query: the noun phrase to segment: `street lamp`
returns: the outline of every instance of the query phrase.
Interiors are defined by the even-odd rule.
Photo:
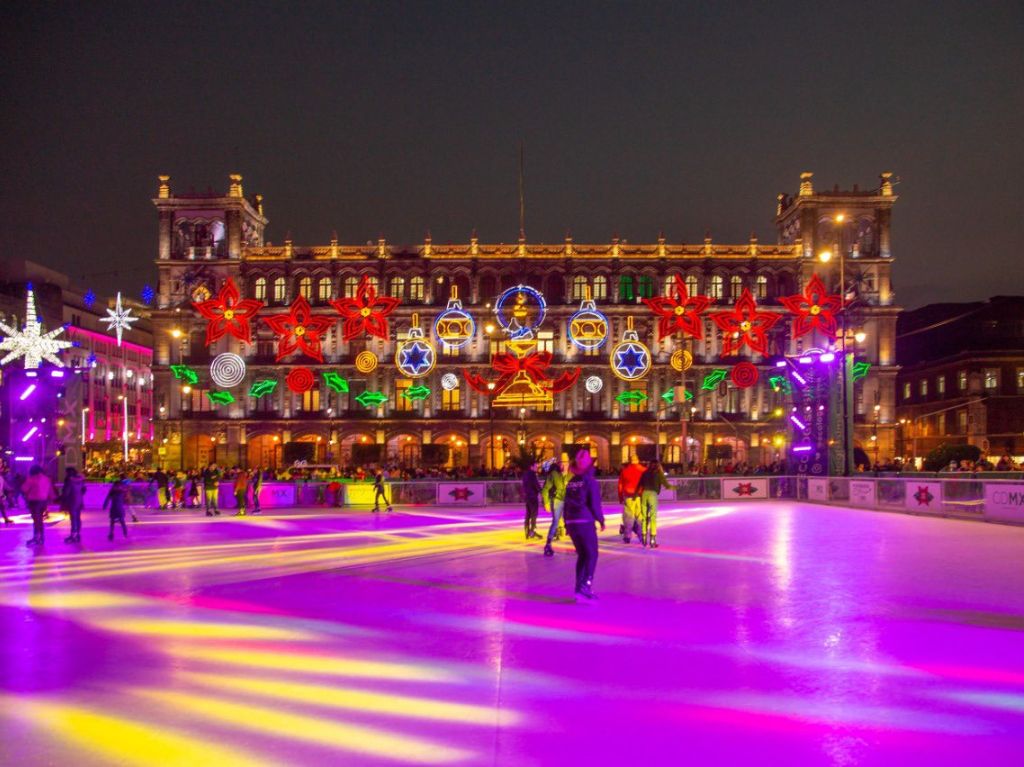
[[[839,286],[841,303],[839,312],[841,341],[841,364],[842,386],[840,395],[843,430],[843,476],[850,476],[853,464],[853,431],[851,427],[852,414],[848,404],[848,395],[850,368],[847,353],[846,337],[848,327],[845,282],[845,248],[843,240],[843,230],[840,225],[837,232],[836,247],[838,254]],[[832,260],[832,253],[826,250],[819,253],[819,259],[823,264]],[[834,216],[835,223],[841,225],[845,220],[845,214],[839,213]]]
[[[488,395],[488,404],[490,431],[489,445],[490,457],[490,469],[492,473],[495,471],[494,432],[494,423],[493,396],[495,388],[495,384],[492,380],[487,383]]]

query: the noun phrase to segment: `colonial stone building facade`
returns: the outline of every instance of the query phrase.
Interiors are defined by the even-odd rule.
[[[814,191],[811,173],[804,173],[797,194],[777,197],[777,243],[718,244],[709,236],[697,244],[668,243],[662,236],[650,243],[536,243],[484,244],[473,234],[465,244],[397,246],[382,238],[367,245],[266,243],[262,196],[245,197],[240,176],[232,174],[227,195],[177,195],[163,176],[154,202],[159,216],[157,307],[153,313],[158,438],[167,465],[231,464],[278,465],[297,453],[286,445],[305,442],[311,462],[345,465],[378,454],[387,462],[498,466],[519,455],[519,445],[544,456],[558,452],[566,443],[588,443],[603,468],[616,465],[641,445],[655,446],[669,463],[700,463],[709,459],[767,462],[782,454],[788,439],[786,394],[769,383],[777,355],[794,354],[829,343],[816,332],[794,339],[790,315],[778,298],[800,293],[815,273],[838,292],[838,257],[823,263],[820,253],[844,254],[847,345],[872,368],[855,386],[856,443],[863,448],[893,455],[896,364],[894,357],[896,308],[891,281],[890,215],[895,198],[889,173],[871,191]],[[580,377],[546,403],[494,405],[482,382],[497,380],[492,357],[509,351],[509,338],[494,310],[499,294],[520,284],[537,289],[546,303],[546,317],[533,331],[532,350],[551,355],[548,375]],[[243,296],[265,304],[252,324],[251,344],[228,335],[206,346],[207,322],[193,306],[218,295],[229,277]],[[313,316],[331,318],[322,343],[323,363],[297,352],[278,361],[278,338],[263,316],[286,312],[299,295],[308,300]],[[743,349],[739,356],[723,357],[723,332],[710,315],[731,310],[747,290],[762,311],[782,315],[768,332],[765,355]],[[355,295],[363,278],[380,294],[397,298],[386,340],[364,334],[344,340],[341,317],[330,301]],[[702,339],[676,334],[658,340],[657,317],[642,299],[674,293],[678,274],[690,295],[705,295],[712,301],[701,317]],[[395,367],[396,346],[407,340],[415,318],[436,350],[436,366],[424,378],[409,379]],[[609,356],[630,325],[650,351],[652,365],[647,375],[629,382],[614,375]],[[608,341],[598,349],[584,350],[570,340],[568,320],[589,296],[608,321]],[[435,318],[455,295],[475,321],[472,337],[459,349],[440,342],[432,332]],[[246,363],[246,376],[227,402],[211,402],[209,363],[220,353],[238,353]],[[741,361],[751,361],[760,371],[758,383],[745,389],[707,376]],[[299,366],[312,371],[316,385],[300,394],[290,391],[285,377]],[[252,381],[279,381],[264,397],[249,396]],[[171,365],[188,365],[199,379],[193,384],[172,374]],[[673,353],[686,350],[693,364],[683,372],[672,366]],[[367,351],[379,362],[371,372],[355,361]],[[325,373],[342,379],[348,391],[325,385]],[[681,384],[693,395],[682,407],[667,400],[682,395]],[[357,401],[367,391],[384,395],[380,404]],[[455,374],[454,389],[441,385],[446,373]],[[406,395],[418,387],[421,400]]]

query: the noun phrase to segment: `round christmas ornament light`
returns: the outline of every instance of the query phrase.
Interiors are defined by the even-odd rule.
[[[459,385],[459,379],[454,373],[445,373],[441,379],[441,384],[443,389],[449,391],[456,389]]]
[[[498,297],[495,303],[494,312],[499,325],[514,339],[528,335],[542,323],[546,315],[546,303],[541,293],[533,287],[521,284],[504,290]]]
[[[603,381],[599,376],[593,375],[595,376],[589,376],[585,381],[585,387],[586,391],[592,394],[599,393],[603,388]]]
[[[244,380],[246,373],[246,366],[244,361],[239,355],[232,353],[223,353],[216,356],[210,364],[210,376],[212,381],[222,388],[231,388],[238,385]]]
[[[433,369],[436,363],[436,351],[432,343],[424,337],[423,331],[419,326],[419,315],[414,312],[411,319],[412,326],[409,331],[409,336],[407,340],[399,342],[396,347],[395,364],[398,370],[404,375],[410,378],[420,378],[429,374]]]
[[[464,310],[458,296],[457,286],[453,285],[451,289],[451,296],[445,309],[436,317],[433,327],[434,334],[441,342],[452,348],[461,348],[470,342],[474,336],[476,328],[475,322],[470,314]]]
[[[736,364],[732,369],[730,373],[730,377],[734,385],[738,388],[748,388],[755,385],[759,379],[759,372],[756,366],[749,362],[744,361]]]
[[[633,327],[633,317],[627,317],[627,329],[623,335],[623,339],[612,348],[610,355],[610,365],[614,374],[621,379],[631,381],[640,379],[647,375],[651,367],[651,354],[647,347],[640,341],[637,333]]]
[[[670,359],[670,364],[672,368],[678,372],[684,372],[692,366],[693,360],[692,353],[688,350],[676,350],[672,355]]]
[[[584,295],[579,308],[568,320],[568,338],[578,347],[587,351],[598,349],[606,342],[609,330],[608,318],[597,309],[595,303],[591,297],[590,286],[585,286]]]
[[[287,376],[285,381],[290,391],[297,394],[301,394],[312,389],[315,384],[315,379],[312,372],[308,368],[300,367],[292,370]]]
[[[359,373],[368,374],[374,371],[378,365],[378,359],[374,353],[369,351],[364,351],[356,355],[355,364],[356,369]]]

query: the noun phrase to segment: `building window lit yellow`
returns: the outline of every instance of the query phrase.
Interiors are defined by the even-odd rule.
[[[320,304],[326,303],[331,299],[332,287],[331,279],[327,277],[321,277],[318,282],[318,288],[317,299]]]
[[[606,275],[597,275],[594,279],[592,296],[596,300],[603,300],[607,299],[608,282]]]
[[[454,411],[461,410],[461,386],[450,390],[442,389],[442,409],[448,411]]]
[[[424,279],[420,276],[415,276],[410,279],[409,296],[409,300],[413,302],[422,302],[424,299]]]
[[[413,402],[408,398],[403,395],[412,387],[412,382],[410,379],[396,378],[394,382],[395,383],[394,396],[394,407],[396,411],[403,412],[408,412],[414,410]]]
[[[265,303],[267,298],[267,280],[263,277],[259,277],[255,280],[254,287],[254,295],[256,300]]]
[[[278,304],[286,302],[286,283],[284,277],[278,277],[274,279],[273,286],[273,301]]]
[[[350,275],[344,278],[343,289],[344,296],[348,298],[353,298],[355,297],[359,281],[357,277]]]
[[[390,278],[389,291],[390,296],[401,299],[403,299],[405,294],[405,277],[400,276]]]
[[[299,281],[299,294],[309,302],[312,298],[312,277],[304,276]]]
[[[319,389],[315,388],[307,391],[302,394],[302,410],[308,412],[314,412],[320,410],[320,394]]]
[[[575,301],[579,301],[584,299],[588,285],[588,281],[586,277],[578,274],[577,276],[573,277],[572,288],[572,299]]]

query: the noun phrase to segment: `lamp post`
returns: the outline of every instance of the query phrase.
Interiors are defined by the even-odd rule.
[[[840,393],[840,407],[843,426],[842,430],[843,448],[843,476],[848,476],[852,473],[853,457],[853,429],[851,428],[852,414],[849,409],[848,395],[850,368],[847,352],[846,336],[848,328],[845,283],[845,246],[842,225],[845,220],[845,213],[835,214],[834,220],[837,225],[836,246],[838,253],[839,285],[841,305],[839,314],[841,361],[840,368],[842,379],[842,385]],[[832,252],[824,251],[819,254],[819,258],[822,263],[828,263],[832,257]]]
[[[495,382],[487,382],[488,396],[488,406],[490,434],[489,441],[490,463],[490,470],[492,474],[495,472],[494,431],[494,422],[493,397],[495,386]]]
[[[183,421],[184,395],[190,393],[191,389],[187,386],[178,388],[179,453],[179,470],[184,470],[184,453],[185,447],[183,433]],[[178,327],[171,329],[170,334],[176,343],[171,347],[176,349],[176,364],[181,364],[183,351],[182,347],[183,331]]]

